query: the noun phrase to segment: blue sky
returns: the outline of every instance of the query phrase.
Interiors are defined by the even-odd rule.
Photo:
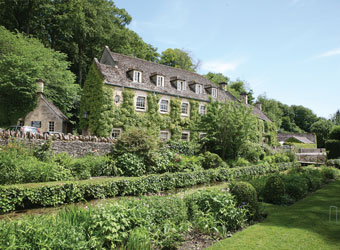
[[[168,48],[178,48],[190,51],[195,58],[201,60],[201,66],[197,73],[205,74],[210,71],[223,73],[233,80],[239,78],[246,81],[257,96],[263,94],[289,105],[302,105],[311,109],[319,116],[328,118],[340,108],[340,0],[209,0],[115,0],[116,7],[125,8],[132,17],[132,21],[129,27],[140,35],[144,41],[153,45],[161,52]]]

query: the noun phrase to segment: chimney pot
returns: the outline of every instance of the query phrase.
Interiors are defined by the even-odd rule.
[[[44,83],[45,83],[43,79],[40,79],[36,81],[37,87],[37,93],[43,93],[44,89]]]
[[[257,101],[255,105],[256,107],[257,108],[262,111],[262,103],[258,102]]]
[[[226,82],[220,82],[219,85],[221,89],[226,90],[227,84]]]

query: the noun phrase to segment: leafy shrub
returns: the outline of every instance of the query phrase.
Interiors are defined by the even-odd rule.
[[[139,228],[141,227],[137,228],[134,228],[129,234],[128,240],[127,241],[125,247],[126,250],[133,250],[140,249],[151,250],[151,243],[150,234],[148,230],[144,228]]]
[[[268,178],[264,188],[263,195],[264,201],[267,202],[276,204],[280,204],[281,202],[282,197],[285,193],[285,184],[280,176],[276,175],[275,175]]]
[[[339,176],[339,171],[337,169],[329,167],[322,167],[321,172],[323,176],[324,179],[327,180],[333,180],[338,178]]]
[[[241,157],[240,157],[232,164],[236,167],[242,167],[249,166],[250,164],[250,162],[245,159]]]
[[[197,192],[184,198],[188,208],[188,215],[189,219],[193,222],[194,228],[195,226],[199,229],[205,232],[212,233],[218,233],[224,235],[229,231],[234,231],[242,227],[246,220],[246,209],[238,207],[235,201],[232,196],[228,193],[220,191],[215,191],[207,190],[205,191]],[[208,223],[209,227],[206,227],[206,223]]]
[[[340,169],[340,158],[336,159],[333,159],[327,160],[326,165],[329,166],[333,166],[339,169]]]
[[[174,168],[175,171],[196,171],[203,170],[202,165],[202,157],[198,156],[183,156],[181,160],[177,165],[176,167],[176,163],[173,168]]]
[[[248,218],[251,219],[255,219],[258,217],[259,209],[256,190],[255,189],[250,183],[246,182],[237,182],[232,184],[230,188],[230,193],[235,196],[236,201],[238,206],[242,206],[248,210]]]
[[[327,156],[329,159],[333,159],[340,158],[340,140],[328,139],[330,140],[326,140],[325,146],[327,151]]]
[[[256,163],[264,158],[265,154],[260,144],[249,141],[245,142],[240,148],[239,156],[243,158],[250,162],[255,163]]]
[[[330,131],[329,135],[329,139],[338,140],[340,140],[340,125],[336,125],[338,126],[334,126]]]
[[[201,154],[202,167],[205,169],[215,168],[223,166],[224,162],[220,157],[220,156],[214,153],[208,151],[203,154]]]
[[[51,159],[52,153],[50,149],[52,142],[51,140],[47,140],[46,142],[41,145],[36,146],[33,152],[33,156],[34,156],[38,159],[42,161],[47,161],[50,157]]]
[[[146,172],[146,167],[142,158],[139,156],[135,154],[129,153],[124,153],[124,154],[117,157],[117,161],[116,165],[118,169],[120,169],[125,176],[140,176],[145,174]]]
[[[295,201],[299,200],[307,195],[309,189],[307,180],[305,177],[305,176],[297,174],[291,174],[289,175],[284,175],[283,178],[285,185],[285,191],[288,196],[292,197]]]
[[[116,157],[124,154],[125,153],[133,153],[138,155],[148,160],[150,153],[156,150],[158,141],[154,135],[149,131],[143,128],[131,128],[126,130],[113,146],[112,154]]]
[[[177,141],[173,141],[171,140],[166,142],[168,149],[175,153],[190,156],[196,155],[199,151],[199,149],[200,145],[194,142],[190,141],[181,141],[183,140]]]
[[[269,164],[285,162],[292,162],[291,159],[294,159],[292,155],[289,153],[290,154],[284,153],[276,153],[276,154],[264,157],[263,161],[268,162]]]

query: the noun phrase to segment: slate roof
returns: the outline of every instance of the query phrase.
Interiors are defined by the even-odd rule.
[[[301,142],[307,144],[312,144],[315,142],[313,142],[307,138],[306,137],[298,136],[292,136],[292,137]]]
[[[141,90],[162,94],[208,102],[210,99],[217,100],[221,102],[230,101],[241,102],[237,98],[230,93],[218,87],[203,76],[196,73],[156,63],[112,52],[106,45],[100,63],[95,57],[95,63],[102,74],[104,78],[104,82],[109,85],[124,87]],[[128,72],[132,70],[142,71],[142,83],[133,82],[129,77]],[[271,121],[261,110],[260,110],[253,106],[249,105],[247,106],[251,108],[254,115],[263,120]],[[180,91],[171,82],[177,79],[187,81],[187,89]],[[151,76],[155,75],[155,74],[164,76],[164,87],[159,87],[152,81]],[[199,94],[196,94],[191,84],[196,84],[194,83],[203,84],[203,93]],[[213,98],[209,92],[211,88],[216,88],[218,92],[217,98]]]
[[[68,121],[68,118],[61,112],[59,108],[58,108],[51,102],[42,94],[43,95],[40,95],[41,98],[52,111],[58,116],[65,121]]]

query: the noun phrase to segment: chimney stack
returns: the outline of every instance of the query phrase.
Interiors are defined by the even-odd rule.
[[[220,82],[219,85],[222,90],[226,90],[227,84],[226,82]]]
[[[262,104],[260,102],[256,102],[255,107],[256,105],[256,109],[257,107],[261,112],[262,110]]]
[[[244,92],[240,94],[241,98],[243,101],[243,103],[248,104],[248,94],[245,92]]]
[[[42,94],[44,90],[44,83],[45,83],[43,79],[40,79],[36,81],[37,87],[37,92],[38,94]]]

